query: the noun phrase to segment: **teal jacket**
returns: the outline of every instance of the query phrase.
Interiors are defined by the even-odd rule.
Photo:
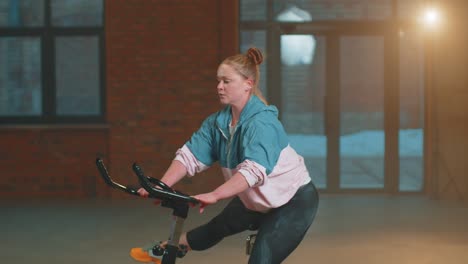
[[[267,176],[271,173],[279,158],[281,151],[288,146],[288,137],[282,125],[278,119],[278,109],[274,106],[266,106],[257,96],[252,95],[241,114],[232,136],[229,131],[229,125],[231,121],[231,107],[227,106],[223,109],[209,116],[202,124],[199,130],[194,133],[186,145],[197,159],[205,165],[210,166],[217,161],[225,168],[233,169],[245,160],[253,161],[265,167]]]

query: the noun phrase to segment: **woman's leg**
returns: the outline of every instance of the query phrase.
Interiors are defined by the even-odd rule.
[[[225,237],[250,229],[254,226],[258,226],[258,224],[265,214],[246,209],[238,197],[234,197],[222,212],[206,224],[189,231],[186,235],[181,237],[181,243],[185,238],[190,249],[197,250],[204,250],[213,246],[219,242]]]
[[[262,221],[258,232],[249,262],[249,264],[275,264],[280,263],[290,255],[302,240],[308,229],[312,223],[317,211],[318,205],[318,194],[316,189],[312,182],[300,188],[293,198],[286,204],[269,212]]]

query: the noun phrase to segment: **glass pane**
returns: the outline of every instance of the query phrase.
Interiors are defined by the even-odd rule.
[[[281,38],[281,58],[297,58],[306,56],[308,59],[306,63],[302,60],[298,60],[291,63],[292,60],[282,60],[281,69],[281,79],[282,103],[281,108],[283,124],[288,134],[291,145],[299,154],[303,156],[308,169],[315,184],[320,188],[326,188],[326,175],[327,139],[324,126],[324,98],[326,91],[326,39],[323,37],[319,37],[311,35],[283,35]],[[287,49],[282,45],[292,46],[303,45],[297,41],[303,41],[304,39],[311,40],[310,45],[306,50],[312,49],[312,55],[309,59],[309,53],[307,52],[301,57],[296,54],[298,50]]]
[[[306,19],[302,21],[333,20],[383,20],[391,17],[392,10],[391,3],[392,0],[336,0],[293,0],[289,1],[279,0],[274,0],[274,13],[279,21],[299,22],[303,19]]]
[[[51,0],[52,10],[52,25],[57,26],[101,26],[103,19],[103,0]]]
[[[341,37],[340,42],[340,90],[341,94],[340,101],[341,110],[340,117],[340,124],[341,128],[340,135],[340,188],[383,188],[384,182],[384,148],[385,144],[384,127],[384,44],[383,37],[359,36],[361,37]]]
[[[423,139],[424,117],[424,69],[423,46],[423,40],[420,35],[409,32],[401,34],[400,43],[400,119],[399,142],[400,172],[400,180],[399,189],[402,191],[421,191],[423,186]]]
[[[266,31],[241,31],[240,42],[240,52],[244,53],[251,47],[256,47],[262,51],[265,56],[266,50]],[[260,78],[259,87],[263,94],[265,98],[269,98],[268,97],[266,86],[266,81],[268,77],[267,74],[267,64],[265,60],[260,66]]]
[[[2,0],[0,3],[0,27],[19,27],[38,26],[42,26],[44,23],[44,0]]]
[[[56,40],[56,83],[57,115],[100,115],[100,80],[99,75],[100,71],[99,64],[99,44],[98,37],[58,37]]]
[[[240,0],[240,17],[241,21],[251,21],[266,20],[267,16],[267,9],[266,0]]]
[[[0,74],[0,116],[41,115],[42,111],[41,82],[41,47],[39,38],[25,37],[10,37],[6,38],[0,38]]]
[[[429,2],[426,0],[410,0],[412,1],[404,0],[398,0],[398,17],[404,19],[417,20],[422,14],[424,10],[424,8],[425,2]]]

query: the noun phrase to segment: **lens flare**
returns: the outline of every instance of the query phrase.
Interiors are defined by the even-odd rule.
[[[436,28],[440,23],[440,14],[439,10],[434,7],[428,7],[424,12],[421,19],[423,24],[427,27],[427,28],[432,29]]]

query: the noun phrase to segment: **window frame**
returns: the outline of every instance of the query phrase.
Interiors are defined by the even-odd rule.
[[[40,45],[41,67],[40,71],[41,79],[41,90],[42,112],[38,115],[0,115],[0,124],[64,124],[68,123],[75,124],[98,124],[105,123],[106,110],[105,73],[105,1],[102,0],[102,24],[99,26],[52,26],[52,5],[51,0],[44,0],[44,18],[43,25],[39,26],[10,27],[6,26],[0,26],[0,38],[13,37],[28,37],[39,38]],[[58,115],[56,101],[56,77],[55,56],[56,52],[55,41],[55,37],[96,37],[98,41],[98,50],[99,56],[98,60],[99,78],[99,113],[95,115]]]

